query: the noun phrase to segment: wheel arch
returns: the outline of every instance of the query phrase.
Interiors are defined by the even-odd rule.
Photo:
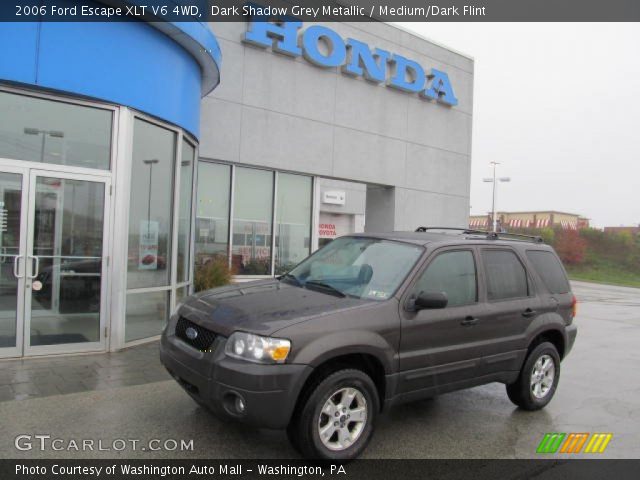
[[[329,352],[315,365],[313,370],[304,383],[297,398],[293,414],[295,416],[300,411],[311,394],[317,385],[328,376],[337,371],[347,369],[354,369],[362,371],[370,377],[376,387],[379,399],[380,406],[384,405],[384,400],[387,393],[386,372],[383,361],[380,356],[365,350],[355,351],[349,351],[340,350]]]
[[[556,328],[548,328],[537,333],[528,346],[527,356],[538,345],[544,342],[548,342],[553,344],[558,352],[561,360],[564,359],[566,343],[565,336],[562,331]]]

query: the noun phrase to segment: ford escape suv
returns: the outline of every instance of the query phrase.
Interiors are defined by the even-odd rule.
[[[539,239],[461,229],[435,229],[420,227],[417,231],[354,235],[337,238],[281,277],[214,289],[190,297],[175,310],[161,338],[161,362],[194,400],[214,412],[258,427],[286,429],[293,446],[305,457],[346,461],[359,455],[370,441],[379,413],[393,405],[492,382],[504,382],[509,400],[524,410],[538,410],[550,402],[558,386],[561,361],[572,349],[577,330],[574,321],[576,302],[563,267],[554,250]]]

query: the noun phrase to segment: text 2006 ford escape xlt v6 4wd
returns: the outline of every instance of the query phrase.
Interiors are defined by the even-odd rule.
[[[420,228],[415,232],[356,235],[338,238],[279,278],[214,289],[188,298],[174,313],[161,339],[161,360],[173,376],[197,402],[218,413],[259,427],[286,428],[293,445],[306,457],[341,460],[354,458],[366,448],[380,410],[392,405],[491,382],[505,382],[508,397],[523,410],[538,410],[552,399],[558,384],[561,360],[569,353],[577,334],[574,319],[576,302],[562,265],[553,250],[532,237],[525,239],[477,231]]]

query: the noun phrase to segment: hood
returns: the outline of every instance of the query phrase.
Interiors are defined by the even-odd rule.
[[[273,279],[245,283],[202,292],[189,298],[180,309],[179,314],[204,327],[224,336],[228,336],[236,330],[240,330],[263,335],[269,335],[283,328],[317,316],[332,313],[371,303],[367,300],[342,297],[300,287]]]

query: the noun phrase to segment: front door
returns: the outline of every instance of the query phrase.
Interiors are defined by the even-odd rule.
[[[105,350],[107,240],[109,179],[98,176],[28,168],[16,168],[0,166],[0,357],[95,351]]]
[[[475,250],[471,248],[454,247],[439,250],[432,255],[423,271],[417,275],[416,280],[405,295],[402,311],[402,334],[400,348],[401,387],[404,393],[419,391],[426,393],[437,393],[448,389],[460,382],[469,381],[477,375],[483,356],[483,345],[478,340],[484,329],[483,323],[486,318],[486,308],[478,294],[478,271]],[[445,308],[429,310],[417,310],[411,307],[411,302],[421,293],[446,293],[449,302]]]

